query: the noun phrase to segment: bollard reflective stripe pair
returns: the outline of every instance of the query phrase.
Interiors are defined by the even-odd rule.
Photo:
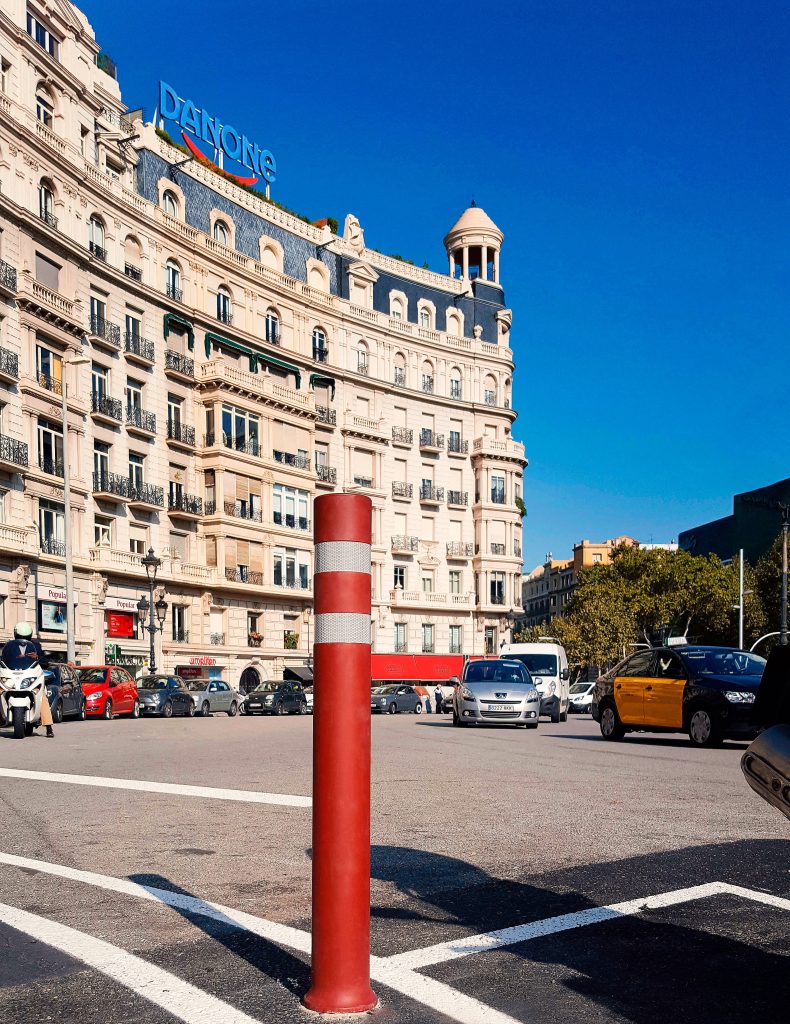
[[[314,507],[315,535],[314,595],[315,602],[313,744],[313,789],[312,982],[303,1002],[309,1009],[323,1013],[350,1013],[372,1009],[378,1002],[370,986],[370,784],[371,500],[363,495],[334,494],[317,497]]]

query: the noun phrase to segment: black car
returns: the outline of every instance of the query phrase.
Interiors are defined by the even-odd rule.
[[[757,655],[734,648],[689,645],[639,651],[597,681],[591,711],[605,739],[621,740],[627,731],[674,732],[686,731],[695,747],[715,746],[725,738],[750,739],[756,734],[752,711],[766,661]]]
[[[47,697],[50,705],[54,722],[59,723],[66,717],[75,717],[83,722],[86,717],[86,700],[77,672],[70,664],[50,662],[49,667],[45,670],[46,688]]]
[[[260,683],[244,700],[244,714],[274,714],[278,715],[291,714],[307,714],[307,703],[303,687],[299,683],[284,680]]]
[[[137,679],[136,683],[140,700],[140,710],[142,714],[170,717],[174,715],[181,715],[191,717],[195,716],[195,702],[186,683],[180,676],[167,674],[151,674]]]

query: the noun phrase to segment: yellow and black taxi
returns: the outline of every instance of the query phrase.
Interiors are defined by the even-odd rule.
[[[713,746],[728,738],[752,739],[757,732],[752,720],[752,710],[766,661],[759,656],[734,648],[690,645],[640,650],[597,681],[592,704],[592,717],[599,722],[602,736],[610,740],[620,740],[627,732],[637,730],[655,732],[687,732],[693,745],[703,747]]]

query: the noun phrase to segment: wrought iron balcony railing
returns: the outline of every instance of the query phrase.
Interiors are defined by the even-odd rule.
[[[0,435],[0,462],[8,463],[22,467],[28,467],[28,447],[26,443],[17,440],[6,436]]]
[[[496,592],[492,591],[490,595],[490,604],[495,605],[505,605],[505,595],[501,592]]]
[[[321,464],[316,466],[316,475],[320,481],[331,484],[336,484],[337,480],[337,473],[336,468]]]
[[[134,427],[149,433],[156,433],[156,415],[148,411],[136,406],[127,406],[126,413],[126,422],[127,426]]]
[[[396,387],[406,387],[406,371],[402,368],[395,368],[394,373],[393,382]]]
[[[226,325],[231,325],[233,321],[233,313],[229,310],[218,309],[216,316],[217,321]]]
[[[246,501],[225,501],[222,507],[225,515],[258,523],[262,522],[262,516],[261,509],[253,507]],[[212,501],[206,503],[206,515],[212,515],[217,513],[217,503]]]
[[[142,280],[142,269],[128,263],[125,263],[124,270],[125,275],[131,279],[138,282]]]
[[[468,491],[447,490],[447,503],[451,505],[464,506],[468,505]]]
[[[0,285],[10,290],[17,291],[17,269],[3,260],[0,260]]]
[[[143,483],[137,484],[130,480],[129,491],[129,501],[159,507],[164,507],[164,491],[162,487]]]
[[[313,347],[313,359],[318,362],[324,363],[328,361],[328,348]]]
[[[189,631],[187,630],[174,628],[172,631],[172,641],[178,643],[189,643]]]
[[[434,378],[431,376],[423,376],[422,381],[422,392],[429,394],[434,394]]]
[[[94,257],[104,262],[107,260],[107,253],[106,249],[97,243],[91,241],[89,244],[89,251]]]
[[[464,440],[459,438],[455,438],[451,436],[447,442],[447,451],[453,453],[468,454],[469,446],[468,440]]]
[[[62,458],[60,459],[39,455],[39,468],[45,473],[62,478],[64,473]]]
[[[93,336],[101,338],[118,349],[121,347],[121,332],[119,326],[106,320],[102,317],[93,315],[90,319],[90,332]]]
[[[183,293],[182,288],[174,284],[167,283],[165,289],[167,297],[180,302],[183,297]]]
[[[398,551],[416,552],[419,548],[419,538],[416,536],[400,535],[393,535],[391,538],[391,550]]]
[[[413,485],[409,483],[398,481],[392,481],[392,493],[394,497],[411,498],[413,497]]]
[[[116,473],[99,471],[93,473],[93,491],[103,493],[116,495],[122,497],[129,497],[129,478]]]
[[[42,208],[39,212],[40,219],[52,228],[57,229],[58,223],[58,218],[50,211]]]
[[[304,470],[310,470],[311,462],[310,458],[303,455],[290,453],[277,450],[273,450],[273,457],[276,462]]]
[[[263,586],[263,575],[261,572],[251,571],[245,567],[240,566],[232,568],[226,567],[225,572],[225,576],[228,581],[245,583],[257,586]]]
[[[188,425],[180,422],[168,421],[167,428],[167,439],[173,441],[177,442],[194,447],[196,440],[196,435],[194,426]]]
[[[55,378],[48,374],[44,373],[38,373],[37,382],[39,386],[58,395],[62,395],[62,383],[61,379]]]
[[[4,348],[0,348],[0,372],[15,379],[19,378],[19,365],[17,353]]]
[[[172,349],[165,349],[165,369],[189,377],[194,378],[194,360]]]
[[[260,456],[260,447],[258,439],[250,439],[242,435],[234,437],[223,432],[221,442],[225,447],[237,451],[256,456]],[[204,443],[205,447],[211,447],[221,439],[213,432],[210,432],[204,435]]]
[[[473,553],[473,544],[462,542],[454,541],[446,543],[446,555],[452,557],[471,557]]]
[[[185,493],[172,493],[168,495],[168,510],[172,512],[181,512],[193,515],[202,515],[203,511],[203,502],[201,498],[197,496]]]
[[[445,493],[444,488],[426,484],[422,484],[420,487],[420,500],[424,501],[443,502]]]
[[[428,429],[422,429],[420,432],[420,439],[419,441],[420,447],[439,449],[444,448],[445,439],[444,435]]]
[[[66,551],[66,547],[65,542],[52,537],[40,537],[40,549],[42,553],[56,556],[65,557]]]
[[[395,653],[407,653],[408,649],[408,644],[404,641],[396,641],[394,645]]]
[[[392,440],[407,444],[413,444],[413,429],[394,426],[392,429]]]
[[[105,416],[119,422],[122,420],[122,404],[120,400],[104,395],[93,392],[91,396],[91,413]]]
[[[151,362],[155,362],[155,346],[153,341],[144,338],[134,333],[126,332],[124,350],[128,353]]]
[[[316,406],[316,410],[319,422],[326,423],[332,425],[336,425],[336,410],[321,406]]]
[[[211,645],[218,646],[224,645],[225,641],[225,634],[221,632],[211,632],[209,636],[209,641]]]
[[[506,552],[506,547],[504,543],[491,543],[490,547],[492,555],[504,556]]]

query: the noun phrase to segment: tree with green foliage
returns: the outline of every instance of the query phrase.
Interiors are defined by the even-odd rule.
[[[781,577],[782,567],[781,548],[782,542],[779,534],[770,550],[758,561],[754,571],[755,588],[759,595],[764,610],[765,618],[763,632],[779,630],[781,613]],[[790,540],[788,544],[790,550]]]

